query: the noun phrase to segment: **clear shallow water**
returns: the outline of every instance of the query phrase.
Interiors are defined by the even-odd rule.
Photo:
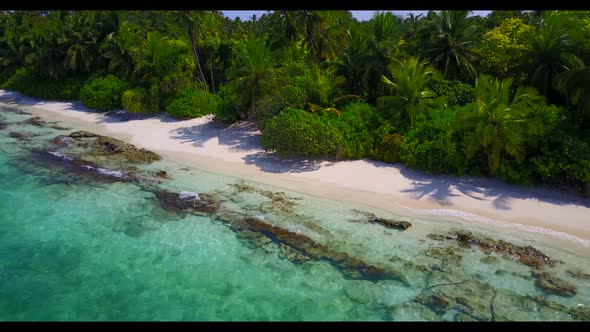
[[[189,169],[164,160],[141,168],[146,171],[165,169],[172,178],[158,186],[176,192],[186,190],[201,193],[217,192],[223,202],[223,209],[240,212],[250,216],[263,216],[265,221],[304,235],[336,251],[345,253],[368,263],[393,269],[404,275],[404,280],[356,280],[348,278],[332,264],[321,259],[298,264],[284,258],[276,244],[256,245],[241,238],[238,233],[208,215],[183,215],[165,211],[156,203],[153,193],[138,185],[124,182],[80,181],[80,176],[53,164],[38,163],[30,157],[32,149],[49,146],[46,142],[63,131],[16,123],[31,117],[0,110],[0,120],[9,125],[0,131],[0,297],[0,320],[327,320],[457,320],[475,318],[522,320],[572,320],[570,309],[590,307],[590,280],[571,277],[565,270],[590,272],[590,259],[570,248],[558,248],[541,241],[543,237],[473,224],[404,216],[413,226],[404,231],[386,229],[380,225],[348,221],[364,218],[351,209],[373,212],[382,217],[400,219],[396,215],[364,206],[356,206],[252,183],[259,192],[238,192],[232,185],[237,179]],[[442,234],[458,228],[521,245],[531,245],[553,258],[566,262],[544,270],[577,287],[577,294],[572,297],[555,296],[535,286],[530,267],[500,256],[492,263],[484,263],[486,255],[476,248],[462,248],[449,241],[433,241],[426,234]],[[261,190],[286,193],[296,203],[292,211],[281,211]],[[41,134],[27,141],[8,137],[10,131],[23,131]],[[448,248],[456,255],[438,256],[431,251],[437,248]],[[433,305],[432,295],[444,298],[447,304]],[[556,304],[547,306],[534,299],[540,296]],[[469,302],[464,306],[458,298]]]

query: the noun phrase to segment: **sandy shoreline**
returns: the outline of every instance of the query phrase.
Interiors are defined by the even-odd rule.
[[[263,151],[258,142],[259,133],[252,124],[242,123],[225,129],[211,121],[211,116],[183,121],[175,120],[162,115],[138,120],[121,121],[98,113],[90,112],[76,102],[62,102],[44,101],[26,97],[10,91],[0,90],[0,104],[26,108],[29,112],[47,119],[82,127],[107,135],[122,139],[141,147],[155,151],[176,162],[214,173],[228,175],[305,193],[347,202],[364,204],[399,213],[400,208],[420,214],[447,215],[451,218],[462,218],[473,219],[473,214],[482,218],[552,230],[590,241],[590,200],[543,189],[533,189],[509,185],[489,179],[467,177],[435,176],[408,169],[399,164],[394,165],[368,160],[332,162],[323,161],[283,160]]]

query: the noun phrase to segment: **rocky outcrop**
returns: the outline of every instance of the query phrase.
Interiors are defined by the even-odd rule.
[[[90,144],[91,150],[88,154],[102,156],[111,156],[115,155],[123,158],[132,163],[149,163],[162,159],[159,155],[151,151],[142,148],[138,148],[131,144],[106,136],[100,136]]]
[[[381,218],[370,212],[362,211],[354,209],[353,212],[363,215],[367,218],[366,219],[358,220],[349,220],[355,222],[362,222],[369,223],[378,224],[387,228],[392,229],[405,230],[410,227],[411,227],[411,223],[404,221],[400,221],[391,219]]]
[[[74,138],[96,138],[101,136],[97,134],[96,134],[86,131],[75,131],[68,135],[69,137]]]
[[[569,310],[568,313],[570,316],[576,320],[585,321],[590,321],[590,307],[577,307]]]
[[[440,259],[444,265],[452,264],[456,266],[459,266],[463,256],[457,254],[453,248],[449,247],[433,247],[425,250],[424,253],[427,256],[435,258]]]
[[[154,176],[159,178],[170,179],[172,179],[171,178],[166,171],[162,170],[157,170],[159,171],[154,172]]]
[[[51,125],[50,127],[57,130],[70,130],[70,128],[61,126],[56,124],[55,125]]]
[[[35,116],[21,122],[22,124],[26,124],[41,127],[47,125],[47,122],[41,119],[43,118],[36,116]]]
[[[9,133],[9,137],[26,140],[33,138],[33,137],[38,136],[37,134],[30,132],[17,132],[13,131]]]
[[[216,212],[220,206],[220,201],[213,196],[213,195],[201,193],[197,194],[196,193],[182,192],[178,193],[165,190],[154,190],[153,192],[160,206],[166,210],[173,212],[180,213],[202,212],[209,213]]]
[[[241,213],[229,210],[220,210],[213,214],[212,218],[225,224],[241,238],[249,241],[259,247],[268,245],[270,240],[279,250],[279,257],[287,259],[295,263],[300,263],[312,260],[318,260],[325,261],[336,267],[346,278],[372,281],[385,280],[398,280],[408,285],[406,277],[401,273],[389,267],[378,267],[342,252],[334,250],[318,242],[307,236],[269,223],[258,217],[247,217]]]
[[[538,269],[547,266],[551,267],[556,265],[559,262],[550,258],[532,246],[520,246],[500,240],[496,241],[490,238],[478,237],[468,231],[460,230],[452,233],[455,236],[454,239],[460,245],[467,248],[474,246],[479,247],[485,254],[497,253],[511,257],[523,264]]]
[[[590,273],[579,271],[575,271],[567,270],[566,272],[571,276],[578,279],[589,279],[590,281]]]
[[[549,293],[550,293],[565,297],[571,297],[577,294],[577,290],[576,286],[568,283],[556,277],[550,275],[549,273],[545,272],[540,273],[532,272],[531,274],[535,279],[535,285],[540,288]]]

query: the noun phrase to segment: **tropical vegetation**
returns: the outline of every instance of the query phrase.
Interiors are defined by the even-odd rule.
[[[132,112],[156,113],[164,111],[177,118],[197,117],[213,113],[217,121],[228,123],[245,120],[254,121],[262,132],[262,146],[281,155],[357,159],[364,158],[399,163],[433,173],[485,175],[520,184],[567,187],[590,195],[590,11],[494,11],[484,18],[466,11],[431,11],[426,15],[399,17],[388,12],[376,13],[371,20],[359,22],[347,11],[274,11],[248,21],[224,17],[221,11],[0,11],[0,86],[42,99],[80,100],[90,108],[105,110],[124,108]]]

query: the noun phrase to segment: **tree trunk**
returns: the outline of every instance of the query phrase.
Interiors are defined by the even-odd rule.
[[[192,30],[192,28],[189,32],[190,37],[193,50],[197,64],[199,73],[200,73],[201,78],[207,89],[208,89],[208,86],[203,73],[201,66],[197,49],[197,46],[194,34]]]
[[[210,65],[210,70],[211,84],[213,93],[216,93],[214,78],[213,71],[213,60],[211,60]]]

